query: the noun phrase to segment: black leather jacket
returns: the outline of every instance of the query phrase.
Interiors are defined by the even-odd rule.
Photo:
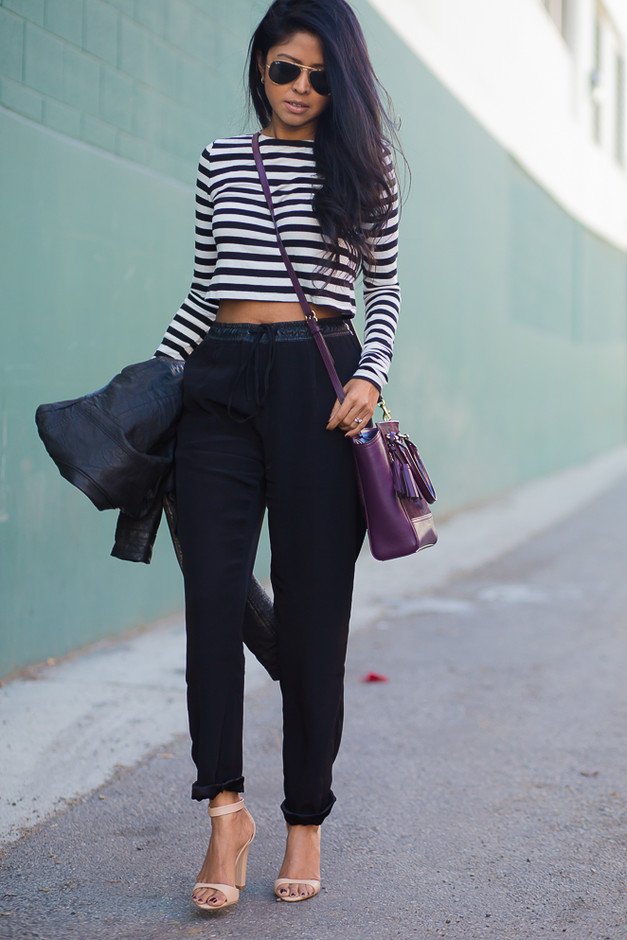
[[[99,510],[119,509],[111,555],[126,560],[150,563],[154,543],[163,512],[166,517],[176,556],[182,569],[183,555],[177,534],[174,477],[174,455],[177,423],[182,409],[182,382],[185,361],[156,355],[150,359],[128,365],[101,388],[75,399],[38,405],[34,415],[39,435],[62,476],[86,494]],[[243,628],[244,642],[274,679],[278,679],[277,634],[272,601],[253,575],[248,593]]]

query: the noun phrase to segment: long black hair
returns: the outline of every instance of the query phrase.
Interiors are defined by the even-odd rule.
[[[346,0],[274,0],[250,39],[247,63],[249,100],[263,128],[271,121],[272,110],[259,74],[258,53],[265,62],[269,49],[299,31],[317,35],[323,48],[325,66],[332,94],[327,105],[317,120],[314,148],[316,167],[324,182],[315,192],[312,204],[313,213],[319,222],[324,241],[330,250],[325,267],[329,268],[329,279],[340,266],[341,239],[351,262],[359,266],[364,258],[373,263],[373,253],[367,239],[380,234],[392,210],[395,197],[386,163],[395,148],[391,139],[398,141],[395,122],[382,105],[378,89],[383,91],[392,114],[390,98],[375,74],[361,27],[353,10]]]

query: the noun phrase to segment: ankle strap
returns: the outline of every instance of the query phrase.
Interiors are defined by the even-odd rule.
[[[242,799],[236,802],[215,807],[208,806],[208,816],[217,816],[234,812],[240,810],[244,804],[244,800]]]

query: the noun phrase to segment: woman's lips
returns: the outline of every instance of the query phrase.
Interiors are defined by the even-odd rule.
[[[286,106],[291,112],[301,114],[308,109],[308,105],[298,105],[289,101],[285,101]]]

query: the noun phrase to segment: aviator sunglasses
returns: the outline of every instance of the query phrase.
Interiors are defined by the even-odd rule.
[[[296,80],[303,69],[310,73],[309,78],[312,87],[317,94],[325,96],[331,94],[325,69],[318,69],[282,60],[276,60],[266,65],[269,77],[273,83],[281,85],[287,84]]]

